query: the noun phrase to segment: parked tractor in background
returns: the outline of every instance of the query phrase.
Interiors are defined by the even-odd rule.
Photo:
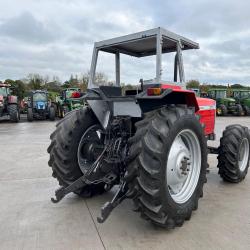
[[[210,89],[208,92],[208,97],[212,99],[216,100],[216,111],[218,116],[225,116],[229,114],[240,116],[244,115],[244,112],[242,107],[238,102],[237,104],[235,99],[231,97],[227,97],[227,89],[217,89],[213,88],[215,89]]]
[[[70,112],[70,111],[78,109],[84,106],[84,104],[83,99],[78,99],[83,96],[83,93],[82,93],[80,88],[76,88],[71,87],[73,88],[67,88],[62,91],[61,96],[58,96],[57,99],[58,115],[61,119],[62,118],[64,117],[66,113]]]
[[[35,119],[40,120],[50,119],[52,121],[56,120],[55,119],[55,111],[54,107],[51,106],[51,102],[48,99],[48,92],[44,90],[34,90],[36,91],[31,91],[28,98],[28,99],[27,120],[31,122]]]
[[[200,97],[201,93],[200,94],[200,89],[198,88],[186,88],[189,90],[194,92],[197,97]]]
[[[157,28],[95,43],[94,47],[87,92],[84,97],[87,103],[86,107],[71,112],[61,121],[57,125],[56,129],[51,135],[51,143],[47,151],[51,155],[48,163],[52,170],[52,176],[58,179],[60,187],[55,193],[55,197],[51,200],[56,203],[69,193],[73,192],[81,196],[90,196],[110,190],[113,186],[117,186],[114,197],[101,208],[101,216],[96,220],[102,224],[108,217],[114,208],[124,200],[128,198],[133,200],[136,211],[140,213],[142,218],[150,221],[159,226],[170,228],[183,225],[184,221],[190,219],[192,212],[198,208],[198,201],[203,195],[203,186],[207,180],[206,176],[208,166],[207,157],[208,153],[218,154],[218,167],[220,176],[227,182],[238,183],[244,179],[247,173],[249,165],[249,154],[250,136],[248,128],[240,125],[231,125],[226,128],[221,139],[219,148],[207,146],[207,140],[214,140],[215,136],[214,132],[216,104],[212,99],[196,97],[194,93],[185,89],[184,69],[182,51],[199,48],[199,44],[161,28]],[[147,81],[141,80],[141,88],[122,94],[120,83],[120,53],[139,58],[156,55],[156,74],[154,79]],[[115,61],[115,86],[104,86],[94,81],[98,55],[100,52],[113,54]],[[171,81],[162,81],[162,54],[175,52],[174,75]],[[142,72],[150,69],[145,67]],[[140,71],[137,80],[141,78]]]
[[[239,103],[242,106],[244,114],[248,116],[250,115],[250,90],[231,90],[232,96],[236,101],[238,105]]]
[[[28,100],[29,98],[28,97],[24,97],[20,102],[20,113],[23,114],[27,114],[28,106]]]
[[[15,96],[11,95],[10,85],[6,84],[0,83],[0,118],[5,118],[5,117],[10,119],[10,121],[14,122],[18,122],[20,119],[20,115],[19,111],[18,100],[17,96]]]

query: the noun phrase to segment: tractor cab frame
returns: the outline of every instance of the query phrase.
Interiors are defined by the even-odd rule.
[[[174,82],[177,82],[177,78],[179,75],[179,80],[184,86],[185,80],[184,68],[183,64],[182,51],[192,49],[199,49],[199,44],[188,39],[171,32],[160,27],[153,29],[128,35],[98,42],[97,41],[94,45],[90,73],[90,80],[88,86],[89,89],[96,87],[95,78],[96,67],[99,53],[101,51],[109,53],[114,54],[115,58],[115,66],[116,78],[115,85],[120,87],[120,54],[125,54],[131,56],[140,58],[141,57],[156,55],[156,72],[155,76],[154,83],[162,83],[162,54],[165,53],[176,52],[174,67]]]
[[[199,44],[160,27],[157,28],[120,37],[102,41],[96,42],[94,46],[90,71],[90,77],[87,94],[85,98],[87,102],[97,117],[104,128],[107,128],[112,115],[117,116],[123,116],[128,115],[132,117],[142,117],[142,114],[149,111],[167,104],[185,104],[194,107],[197,112],[199,108],[194,92],[190,91],[186,91],[185,79],[182,50],[199,49]],[[127,93],[123,97],[120,85],[120,54],[123,54],[138,58],[156,55],[156,62],[155,77],[153,80],[141,81],[141,89],[131,94],[131,92]],[[99,51],[114,54],[116,79],[114,86],[100,86],[103,84],[95,82],[95,75]],[[162,80],[162,53],[175,53],[174,68],[174,74],[172,82]],[[163,89],[158,96],[144,92],[150,87],[157,87]]]

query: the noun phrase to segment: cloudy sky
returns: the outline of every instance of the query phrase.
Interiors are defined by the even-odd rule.
[[[147,0],[136,1],[130,0],[123,1],[67,0],[0,0],[0,81],[8,78],[17,79],[25,77],[29,73],[38,73],[42,75],[57,76],[63,81],[67,80],[71,74],[80,75],[89,70],[93,45],[93,42],[160,26],[189,38],[200,43],[200,50],[184,52],[184,58],[186,79],[198,79],[203,82],[224,83],[242,83],[250,85],[250,1],[246,0],[178,0],[174,1],[166,0],[159,1]],[[140,78],[149,79],[155,76],[155,65],[152,58],[136,59],[126,56],[121,56],[121,63],[122,82],[137,83]],[[101,55],[98,71],[105,72],[111,80],[115,79],[113,57],[108,55]],[[164,77],[172,80],[173,66],[173,57],[164,55]]]

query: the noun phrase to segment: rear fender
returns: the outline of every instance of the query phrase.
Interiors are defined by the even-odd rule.
[[[18,104],[17,96],[10,96],[12,95],[8,96],[8,103],[11,104]]]
[[[186,105],[195,109],[195,113],[196,112],[200,109],[199,108],[196,97],[194,92],[177,88],[175,89],[166,88],[161,95],[155,96],[149,96],[147,95],[147,91],[144,91],[138,95],[137,96],[136,98],[139,105],[143,113],[151,111],[159,108],[166,105],[170,105],[172,104],[176,105],[180,104],[182,105]]]

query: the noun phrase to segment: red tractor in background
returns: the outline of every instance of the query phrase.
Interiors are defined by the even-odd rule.
[[[81,196],[89,196],[109,190],[114,186],[118,186],[113,199],[102,207],[98,222],[102,223],[106,220],[114,208],[124,200],[128,198],[134,200],[135,210],[140,213],[142,218],[162,227],[171,228],[182,225],[185,220],[189,220],[193,211],[198,208],[198,201],[203,195],[203,186],[207,180],[206,176],[208,167],[207,154],[218,154],[218,167],[220,176],[227,182],[237,183],[243,180],[247,173],[249,165],[249,155],[250,136],[248,128],[240,125],[231,125],[225,129],[218,148],[207,146],[207,140],[215,140],[214,131],[216,104],[214,100],[196,97],[193,91],[186,90],[182,52],[186,50],[199,48],[198,44],[188,39],[161,28],[157,28],[95,43],[92,59],[88,88],[84,99],[87,103],[86,107],[70,112],[57,125],[56,129],[51,135],[51,143],[48,149],[50,156],[49,165],[52,169],[52,174],[59,182],[60,187],[55,193],[56,198],[52,198],[52,202],[58,202],[68,193],[73,192]],[[156,77],[148,81],[140,80],[142,86],[137,90],[131,90],[123,93],[120,84],[120,53],[138,58],[156,55]],[[95,82],[95,74],[98,56],[100,52],[114,54],[116,79],[115,86],[104,86],[100,83]],[[172,82],[162,80],[162,54],[175,52],[175,56],[173,72],[174,76]]]
[[[13,122],[19,122],[20,118],[19,108],[18,104],[18,100],[17,96],[15,96],[11,95],[10,85],[6,84],[0,83],[0,118],[4,118],[7,117]]]

